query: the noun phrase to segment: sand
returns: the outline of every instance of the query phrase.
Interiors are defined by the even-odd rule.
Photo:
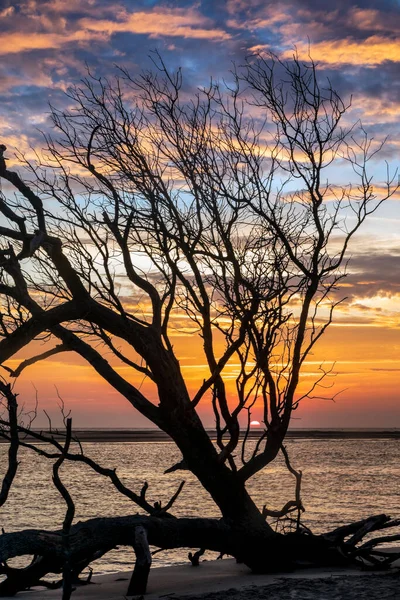
[[[198,568],[187,565],[151,569],[146,600],[172,600],[180,598],[187,600],[347,600],[400,600],[400,571],[397,567],[386,573],[378,574],[356,570],[330,569],[308,569],[288,574],[258,575],[251,574],[245,566],[236,564],[231,558],[217,561],[203,561]],[[94,577],[92,584],[78,588],[72,595],[73,600],[124,600],[131,573],[121,573]],[[51,590],[38,589],[18,594],[18,598],[36,600],[61,600],[61,590]]]

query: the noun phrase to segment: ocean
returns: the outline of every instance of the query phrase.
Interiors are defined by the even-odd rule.
[[[399,454],[400,439],[305,439],[288,439],[287,446],[293,466],[303,471],[302,498],[306,509],[302,521],[316,533],[374,514],[383,513],[400,518],[400,473]],[[187,481],[173,511],[176,516],[219,516],[218,510],[192,474],[187,471],[177,471],[164,476],[164,471],[180,459],[180,453],[171,441],[152,442],[122,442],[84,443],[85,453],[104,466],[115,468],[124,483],[138,493],[144,482],[148,481],[147,499],[165,504],[175,491],[182,480]],[[65,505],[51,482],[52,461],[46,460],[26,449],[20,451],[21,464],[7,503],[0,510],[0,525],[7,532],[31,528],[56,529],[62,527]],[[101,516],[113,516],[140,512],[139,508],[116,491],[107,480],[83,465],[72,463],[64,465],[60,473],[74,499],[76,506],[76,521]],[[248,488],[259,507],[265,504],[272,509],[280,509],[288,499],[294,498],[294,478],[286,470],[281,458],[248,481]],[[120,547],[92,564],[95,575],[132,569],[134,563],[134,554],[132,548]],[[187,561],[188,549],[158,552],[154,557],[154,566],[165,566]],[[4,469],[7,445],[0,444],[1,469]],[[210,552],[204,558],[212,559],[217,556]]]

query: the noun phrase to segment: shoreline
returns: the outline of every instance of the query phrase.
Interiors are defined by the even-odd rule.
[[[245,565],[239,565],[232,559],[202,561],[199,567],[193,567],[189,564],[166,567],[155,568],[150,571],[148,587],[144,600],[178,599],[193,600],[285,600],[292,598],[299,600],[315,599],[334,600],[344,599],[351,600],[376,599],[383,600],[395,597],[398,587],[399,569],[395,568],[385,573],[364,572],[359,569],[327,568],[315,568],[299,570],[289,573],[280,573],[264,575],[253,575]],[[77,588],[72,597],[76,600],[120,600],[124,599],[132,572],[122,572],[111,575],[93,576],[93,584]],[[20,599],[45,600],[60,600],[60,590],[38,589],[17,594]]]
[[[173,440],[164,432],[154,429],[95,429],[75,428],[74,435],[82,442],[108,442],[112,443],[121,442],[129,442],[133,443],[142,442],[168,442]],[[386,430],[381,429],[377,430],[337,429],[300,429],[296,430],[292,429],[287,432],[286,439],[326,440],[339,439],[400,439],[400,430],[396,429]],[[257,439],[262,430],[258,429],[249,431],[248,439]],[[62,438],[55,430],[50,434],[57,439]],[[215,432],[212,430],[206,430],[212,439],[215,437]],[[32,431],[37,431],[49,435],[49,432],[44,429],[35,429]],[[32,437],[27,434],[26,439],[34,441]],[[0,439],[0,443],[7,443],[8,440]],[[243,433],[241,437],[243,440]]]

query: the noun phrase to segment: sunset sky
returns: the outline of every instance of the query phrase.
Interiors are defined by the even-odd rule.
[[[400,0],[360,0],[357,4],[344,0],[333,0],[326,9],[326,3],[316,0],[273,2],[267,0],[181,1],[36,0],[16,2],[0,0],[0,143],[7,144],[10,168],[16,166],[13,148],[32,156],[33,149],[43,146],[40,130],[49,131],[48,104],[61,108],[69,103],[63,92],[86,75],[86,64],[97,76],[112,74],[117,64],[135,73],[150,65],[149,53],[159,50],[169,68],[183,67],[185,79],[194,88],[206,84],[210,76],[223,79],[234,61],[239,64],[250,53],[271,50],[283,58],[291,58],[295,46],[301,58],[306,58],[309,50],[322,76],[326,75],[343,98],[353,97],[350,120],[360,119],[374,140],[387,140],[379,159],[374,165],[377,186],[384,180],[386,159],[394,172],[400,163]],[[326,400],[307,401],[295,412],[294,427],[400,427],[400,195],[389,201],[372,217],[353,241],[349,255],[351,259],[343,291],[347,298],[337,310],[334,323],[319,344],[306,366],[301,385],[306,386],[323,360],[327,366],[335,362],[335,392],[343,390],[334,402]],[[148,426],[146,419],[136,416],[128,403],[104,383],[83,361],[69,353],[48,360],[24,372],[16,386],[21,398],[29,404],[37,391],[41,406],[55,413],[56,385],[67,406],[72,409],[75,426],[116,427]],[[191,336],[179,334],[173,341],[191,390],[205,377],[204,359],[200,353],[200,346]],[[331,172],[335,184],[347,184],[346,175],[339,167]],[[210,410],[205,406],[201,412],[207,425],[213,424]],[[255,406],[253,419],[262,418]],[[27,348],[22,356],[30,356],[34,350]]]

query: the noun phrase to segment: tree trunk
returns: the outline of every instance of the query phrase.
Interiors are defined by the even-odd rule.
[[[273,542],[277,536],[265,519],[246,490],[244,482],[224,464],[219,459],[218,454],[203,426],[196,423],[197,416],[194,412],[192,419],[186,417],[178,423],[175,419],[173,429],[168,431],[181,451],[187,466],[196,476],[202,485],[209,493],[220,510],[225,524],[229,526],[235,537],[235,552],[230,552],[255,571],[265,570],[265,566],[269,561],[272,571],[282,558],[277,553],[277,548],[267,542]],[[197,544],[191,546],[203,547],[201,543]]]
[[[180,370],[179,364],[175,357],[163,348],[159,348],[156,362],[153,355],[152,370],[156,379],[160,401],[159,407],[162,414],[162,427],[174,441],[180,450],[187,466],[196,476],[201,484],[209,493],[220,510],[225,521],[238,531],[242,531],[254,535],[260,534],[263,538],[274,535],[272,528],[268,525],[246,490],[244,481],[220,459],[217,450],[210,439],[197,413],[191,405],[186,386]]]

